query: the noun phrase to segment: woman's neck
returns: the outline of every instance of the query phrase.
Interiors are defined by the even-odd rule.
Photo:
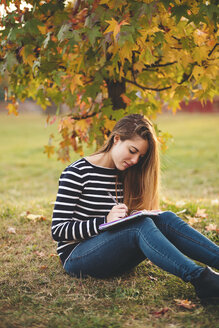
[[[95,165],[104,167],[109,168],[115,168],[115,166],[110,154],[110,152],[105,153],[93,154],[85,158],[91,163]]]

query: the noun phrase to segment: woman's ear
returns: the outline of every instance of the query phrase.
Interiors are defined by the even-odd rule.
[[[120,139],[120,137],[117,133],[114,137],[114,144],[116,145]]]

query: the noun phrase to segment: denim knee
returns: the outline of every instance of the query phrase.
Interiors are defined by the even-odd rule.
[[[174,212],[170,211],[166,211],[162,213],[157,216],[162,220],[165,220],[165,222],[170,220],[174,220],[174,219],[178,218],[176,214]]]

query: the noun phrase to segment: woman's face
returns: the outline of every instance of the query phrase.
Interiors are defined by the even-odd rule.
[[[115,167],[119,170],[123,171],[124,170],[138,163],[139,160],[146,155],[149,146],[147,140],[145,140],[138,136],[136,136],[131,139],[126,140],[122,142],[118,134],[114,138],[114,144],[112,148],[111,149],[111,158]]]

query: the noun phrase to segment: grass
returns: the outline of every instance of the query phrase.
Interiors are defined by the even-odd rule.
[[[52,209],[57,190],[58,177],[66,164],[57,162],[55,158],[47,159],[43,152],[43,145],[46,144],[50,133],[55,133],[55,126],[45,127],[45,117],[37,115],[22,115],[16,118],[0,115],[0,135],[1,139],[0,150],[0,212],[1,224],[0,235],[1,251],[0,292],[1,296],[0,311],[0,328],[27,327],[52,327],[63,328],[68,327],[85,328],[162,327],[218,327],[219,313],[218,306],[203,307],[195,296],[193,287],[146,261],[127,274],[113,279],[101,280],[89,278],[83,280],[72,278],[65,274],[56,255],[56,243],[51,240],[50,231]],[[218,244],[218,234],[214,231],[206,231],[205,226],[210,223],[219,223],[217,199],[218,195],[218,163],[217,144],[219,115],[197,115],[179,114],[175,116],[165,115],[158,118],[161,129],[171,132],[174,137],[174,142],[170,144],[168,152],[162,156],[162,173],[163,177],[162,198],[162,208],[177,211],[186,210],[184,219],[195,216],[198,208],[205,209],[208,216],[194,226]],[[196,305],[192,310],[177,306],[175,299],[187,299]],[[27,218],[26,211],[47,218],[32,220]],[[164,308],[169,308],[165,314],[155,314]]]

